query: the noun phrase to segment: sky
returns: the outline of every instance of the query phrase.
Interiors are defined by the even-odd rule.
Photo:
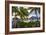
[[[29,14],[28,18],[29,18],[33,16],[37,17],[36,16],[35,11],[34,9],[33,12]],[[40,14],[38,13],[38,9],[37,11],[37,15],[39,18]]]

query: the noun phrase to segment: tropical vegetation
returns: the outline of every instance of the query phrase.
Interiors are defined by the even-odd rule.
[[[13,21],[17,21],[13,24],[13,28],[24,28],[35,27],[39,27],[40,26],[40,22],[39,18],[36,18],[38,20],[34,21],[26,22],[24,22],[24,20],[27,21],[25,20],[26,18],[28,21],[28,18],[29,20],[28,15],[33,12],[34,9],[35,11],[35,13],[37,17],[38,17],[37,13],[37,9],[39,14],[40,14],[40,8],[30,7],[27,8],[14,6],[12,8],[12,13],[15,13],[15,16]],[[16,16],[20,16],[20,19],[16,17]],[[27,11],[30,10],[30,13]]]

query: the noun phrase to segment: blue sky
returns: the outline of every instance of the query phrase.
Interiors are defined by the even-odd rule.
[[[36,18],[35,10],[34,9],[32,13],[30,13],[28,17],[30,17],[35,16]],[[38,10],[37,11],[37,16],[40,17],[40,13],[39,15]]]

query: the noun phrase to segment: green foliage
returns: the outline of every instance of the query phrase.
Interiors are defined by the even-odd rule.
[[[27,16],[28,14],[28,12],[26,8],[22,7],[20,7],[20,11],[24,14],[23,15]]]
[[[18,15],[22,18],[20,19],[24,19],[27,15],[28,17],[28,12],[26,8],[22,7],[18,8],[17,6],[13,7],[12,8],[12,12],[18,13],[16,14]]]
[[[18,8],[19,7],[16,6],[12,7],[12,12],[16,12],[14,13],[18,12]]]
[[[40,21],[38,21],[32,22],[34,21],[28,23],[26,22],[18,22],[15,24],[21,28],[25,28],[34,27],[39,27],[40,25]],[[17,28],[18,28],[18,27],[17,26]]]
[[[22,21],[16,23],[16,27],[19,28],[20,27],[21,28],[32,27],[39,27],[40,25],[40,21],[38,21],[38,20],[34,22],[34,21],[29,22],[27,23],[28,22],[23,22],[23,19],[26,19],[24,18],[28,16],[28,10],[31,9],[33,9],[29,12],[31,13],[34,9],[39,9],[37,8],[28,8],[28,9],[23,7],[19,7],[19,9],[17,6],[13,6],[15,7],[12,7],[12,12],[18,13],[16,14],[20,16]],[[35,13],[37,16],[36,12],[35,10]],[[40,11],[39,12],[40,14]],[[15,14],[15,16],[16,16],[16,15]]]

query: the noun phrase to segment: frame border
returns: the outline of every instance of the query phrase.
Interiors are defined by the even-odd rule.
[[[45,3],[35,2],[30,2],[18,1],[5,1],[5,34],[13,34],[24,33],[31,33],[40,32],[44,32],[45,30]],[[43,30],[34,30],[32,31],[28,30],[30,31],[25,31],[13,32],[9,32],[9,5],[10,3],[13,4],[11,3],[16,4],[14,3],[19,4],[26,4],[37,5],[42,5],[43,7]]]

